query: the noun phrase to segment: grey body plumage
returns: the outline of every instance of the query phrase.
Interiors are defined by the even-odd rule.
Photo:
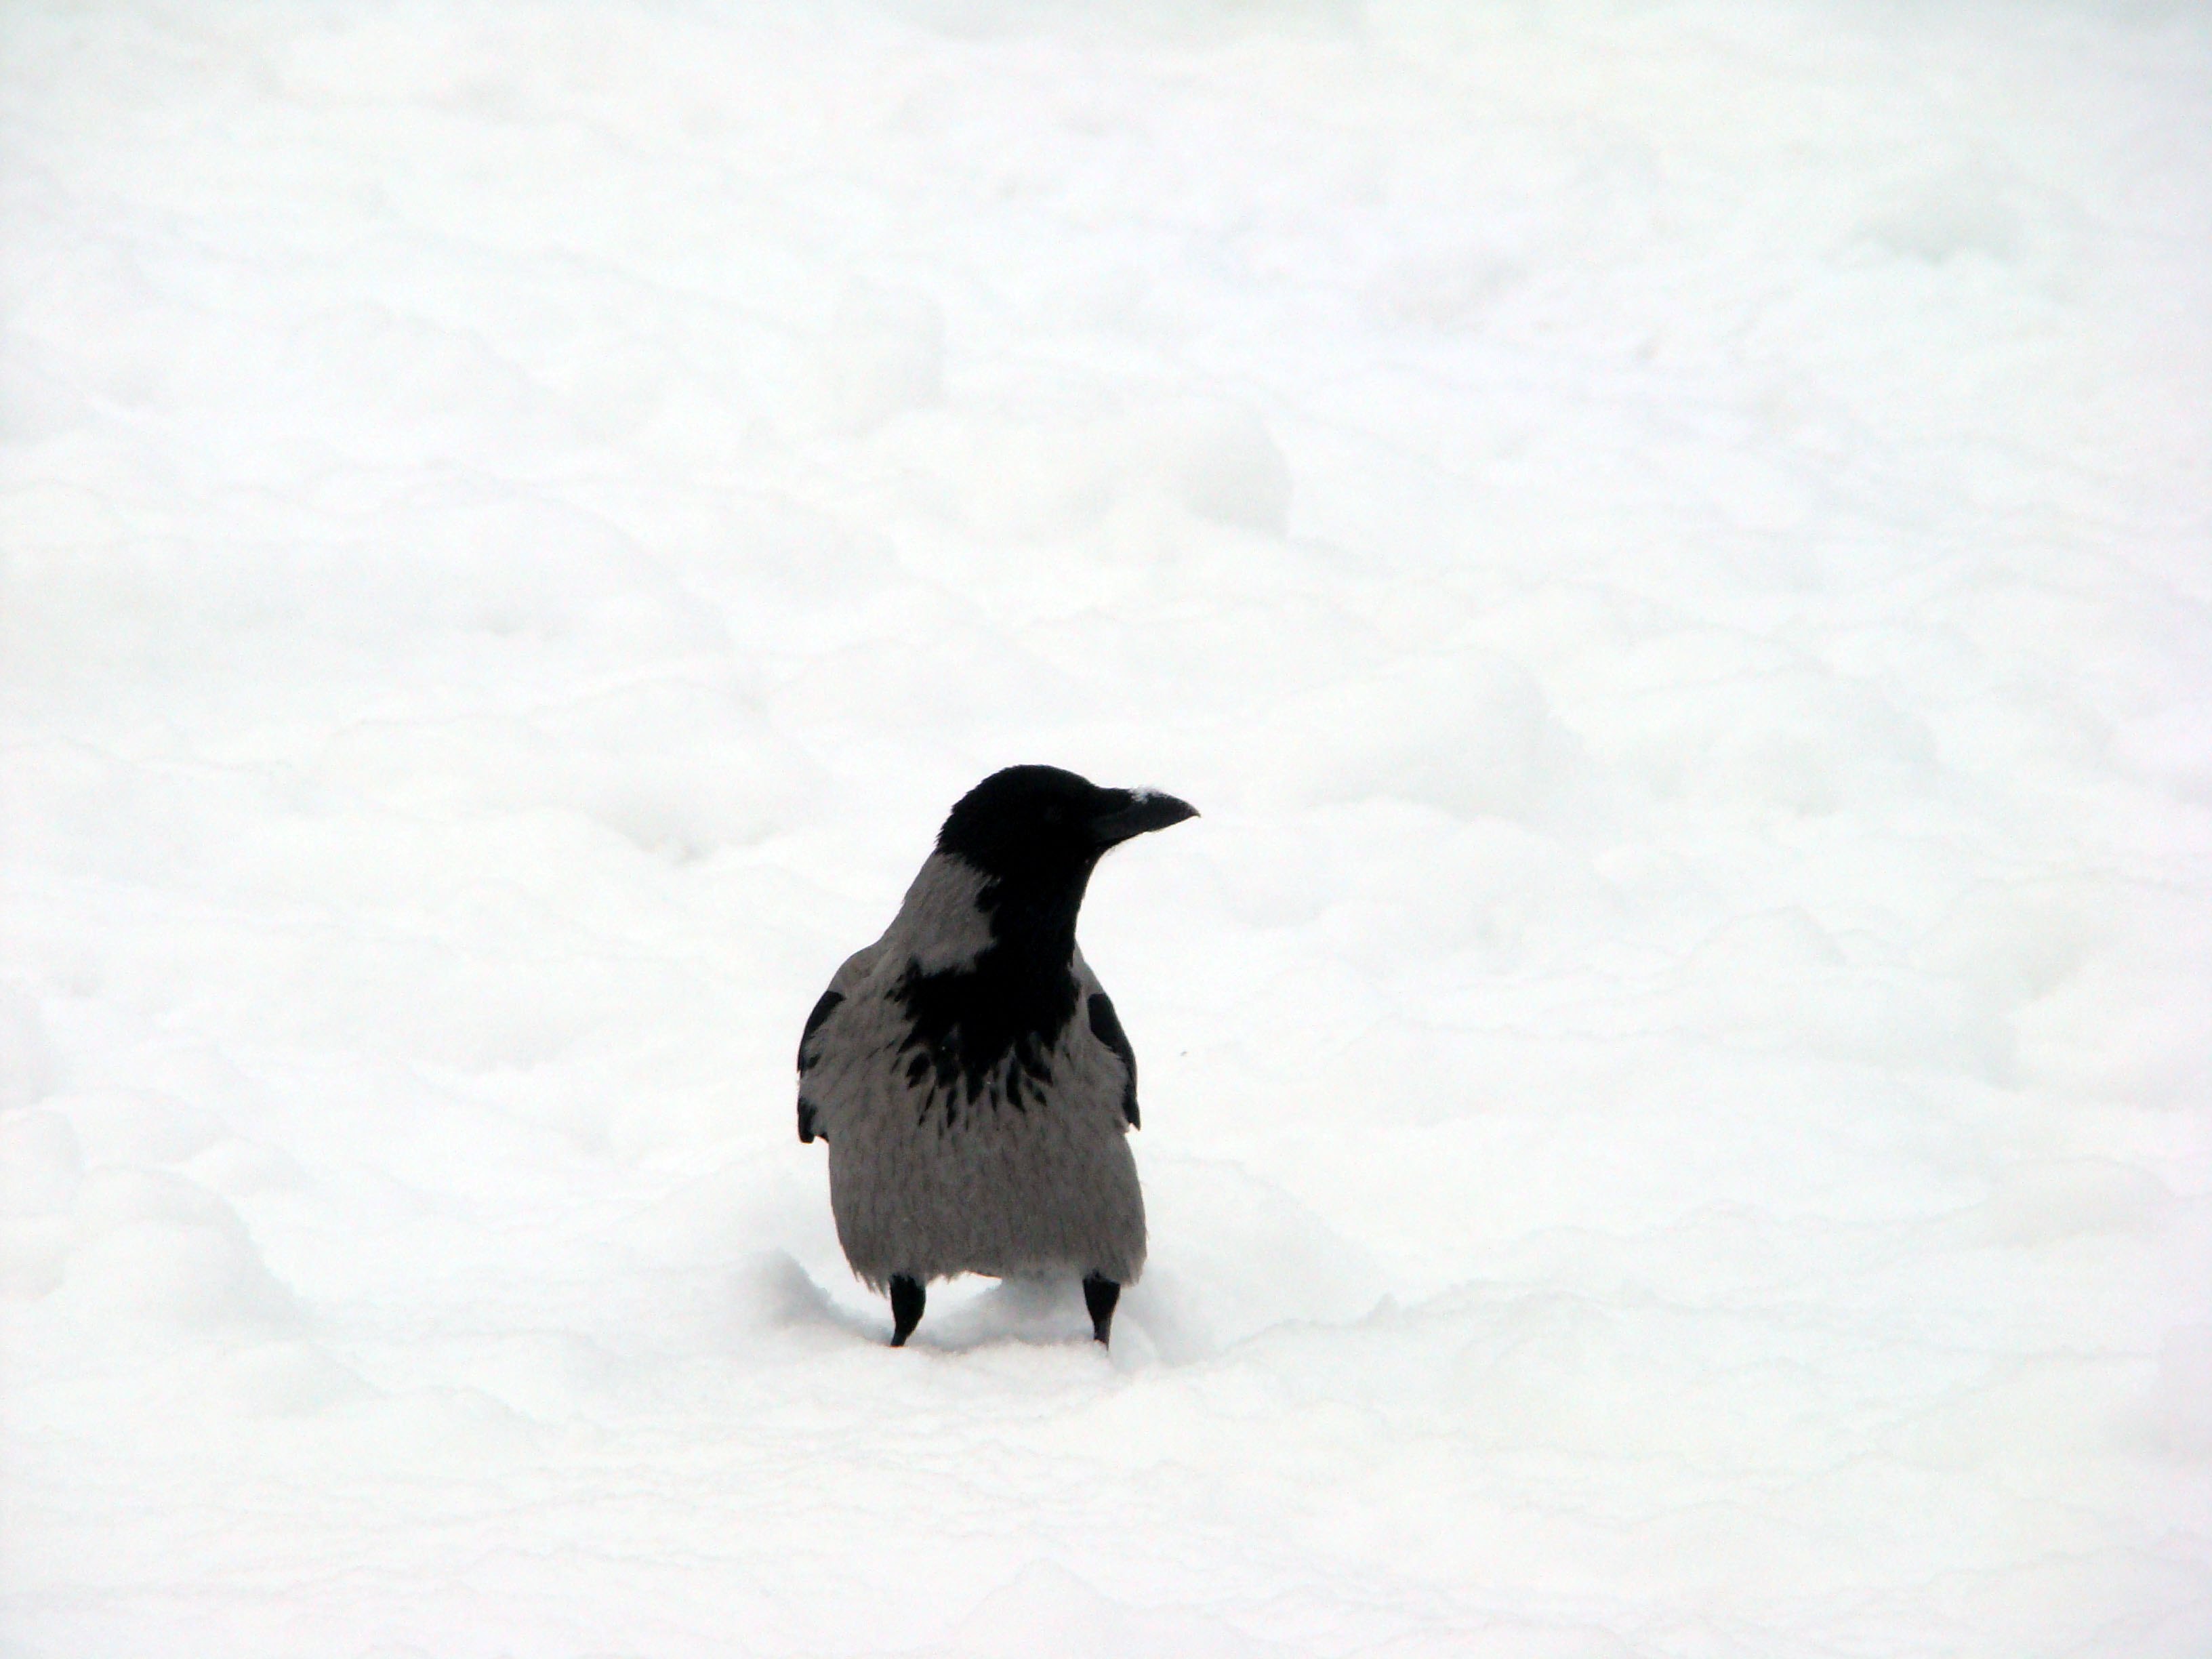
[[[890,1292],[901,1343],[920,1317],[927,1282],[967,1272],[1007,1278],[1071,1272],[1082,1275],[1097,1336],[1106,1340],[1118,1287],[1136,1281],[1146,1255],[1144,1204],[1127,1136],[1137,1120],[1134,1055],[1112,1006],[1074,942],[1075,918],[1097,859],[1118,842],[1195,815],[1173,797],[1100,788],[1057,769],[1023,766],[993,775],[957,804],[885,934],[842,965],[809,1018],[799,1048],[799,1138],[827,1139],[833,1212],[847,1259],[865,1283]]]

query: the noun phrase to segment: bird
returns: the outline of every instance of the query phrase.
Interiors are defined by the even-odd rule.
[[[1147,1243],[1142,1193],[1127,1134],[1139,1126],[1135,1054],[1114,1006],[1075,942],[1076,922],[1090,878],[1103,854],[1129,839],[1198,816],[1188,802],[1160,792],[1103,787],[1059,767],[1020,764],[991,774],[956,802],[885,933],[843,963],[806,1018],[798,1051],[798,1139],[826,1142],[832,1209],[841,1246],[855,1275],[891,1303],[894,1346],[903,1346],[922,1318],[928,1283],[966,1273],[1006,1279],[1079,1274],[1096,1341],[1107,1345],[1120,1291],[1141,1274]]]

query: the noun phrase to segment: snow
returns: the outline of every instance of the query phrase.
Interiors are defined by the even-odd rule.
[[[2212,24],[2186,2],[1169,4],[228,3],[21,0],[0,21],[0,1647],[20,1656],[1212,1654],[1386,1659],[2201,1659],[2212,1644]],[[909,1352],[837,1254],[820,1150],[794,1139],[792,1050],[830,971],[885,924],[948,804],[990,769],[1029,760],[1188,798],[1205,816],[1115,854],[1092,885],[1083,938],[1140,1052],[1152,1264],[1099,1352],[1072,1286],[943,1286]]]

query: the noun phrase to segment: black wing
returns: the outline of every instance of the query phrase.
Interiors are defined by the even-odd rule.
[[[1121,1058],[1127,1077],[1121,1109],[1132,1128],[1140,1127],[1137,1093],[1137,1070],[1134,1052],[1109,996],[1102,991],[1092,994],[1088,1001],[1088,1018],[1092,1032]]]
[[[843,994],[834,989],[825,991],[815,1005],[805,1021],[800,1041],[797,1060],[797,1069],[803,1075],[814,1063],[806,1052],[807,1042],[844,999]]]
[[[815,1062],[807,1052],[807,1044],[818,1029],[844,999],[842,994],[833,989],[823,992],[806,1019],[799,1048],[797,1067],[802,1078]],[[802,1097],[798,1103],[797,1115],[798,1137],[802,1143],[811,1143],[817,1134],[815,1107]]]

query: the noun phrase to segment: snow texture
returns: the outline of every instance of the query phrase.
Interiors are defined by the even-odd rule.
[[[15,1659],[1182,1654],[1340,1659],[2203,1659],[2212,1637],[2212,18],[2194,2],[911,0],[722,7],[687,0],[13,0],[0,15],[0,732],[6,894],[0,918],[0,1646]],[[1152,1265],[1100,1352],[1073,1285],[944,1286],[908,1352],[838,1255],[820,1148],[793,1139],[793,1048],[830,971],[884,926],[951,801],[994,767],[1034,760],[1188,797],[1206,816],[1113,855],[1092,884],[1083,936],[1141,1055]]]

